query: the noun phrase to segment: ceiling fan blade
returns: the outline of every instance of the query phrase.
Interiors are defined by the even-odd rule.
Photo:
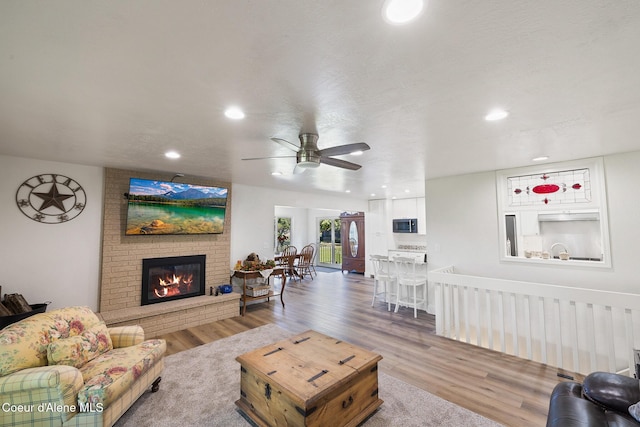
[[[320,157],[320,162],[328,165],[342,168],[352,170],[357,170],[361,168],[361,165],[339,159],[336,159],[328,157]]]
[[[275,156],[265,157],[247,158],[243,158],[240,160],[255,160],[274,159],[295,158],[297,157],[295,155],[292,155],[288,156]]]
[[[355,151],[365,151],[370,149],[369,145],[363,142],[359,143],[356,143],[326,148],[318,151],[321,156],[333,156],[340,155],[349,154]]]
[[[298,152],[300,149],[300,147],[290,142],[280,138],[276,138],[274,136],[271,140],[293,151]]]

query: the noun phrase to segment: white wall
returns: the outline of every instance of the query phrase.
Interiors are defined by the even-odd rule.
[[[98,293],[103,194],[103,168],[4,156],[0,155],[0,264],[2,293],[20,293],[32,304],[51,301],[50,309],[73,305],[85,305],[97,311],[98,307]],[[86,207],[81,214],[70,221],[58,224],[42,224],[28,218],[18,209],[15,198],[18,187],[29,178],[42,173],[56,173],[70,177],[82,185],[87,197]]]
[[[275,207],[278,206],[278,212],[290,212],[294,221],[292,233],[292,243],[299,248],[315,240],[313,222],[318,210],[349,211],[367,211],[367,200],[359,200],[351,197],[331,196],[264,188],[237,184],[232,184],[232,220],[231,263],[245,259],[248,254],[255,252],[259,254],[261,258],[273,258],[274,221]],[[281,209],[288,206],[286,210]]]
[[[636,201],[640,179],[640,151],[604,157],[609,214],[612,260],[613,268],[583,268],[570,266],[532,265],[521,263],[500,263],[499,256],[498,218],[495,172],[479,173],[442,178],[426,181],[427,235],[430,270],[453,264],[461,273],[474,275],[633,293],[640,293],[640,281],[638,277],[638,244],[640,240],[640,204]]]

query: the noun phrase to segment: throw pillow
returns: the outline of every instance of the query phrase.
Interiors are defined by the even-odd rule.
[[[68,365],[78,368],[101,354],[113,349],[113,345],[105,323],[101,323],[85,330],[79,335],[53,341],[49,345],[47,349],[47,356],[49,365]]]
[[[631,416],[636,420],[640,422],[640,401],[629,407],[628,410]]]

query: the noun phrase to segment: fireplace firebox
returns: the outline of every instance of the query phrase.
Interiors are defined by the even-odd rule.
[[[141,305],[146,305],[196,296],[205,295],[205,263],[206,255],[195,255],[191,256],[183,256],[143,259],[142,294]]]

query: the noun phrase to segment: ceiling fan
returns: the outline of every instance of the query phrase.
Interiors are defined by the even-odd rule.
[[[361,168],[361,165],[331,157],[365,151],[370,149],[369,145],[363,142],[343,145],[322,149],[318,149],[317,143],[319,135],[311,133],[303,133],[299,135],[300,146],[280,138],[271,138],[271,140],[295,152],[296,155],[253,158],[245,158],[241,160],[256,160],[280,158],[296,158],[296,166],[293,173],[301,172],[305,169],[319,167],[321,163],[332,166],[352,170],[357,170]]]

